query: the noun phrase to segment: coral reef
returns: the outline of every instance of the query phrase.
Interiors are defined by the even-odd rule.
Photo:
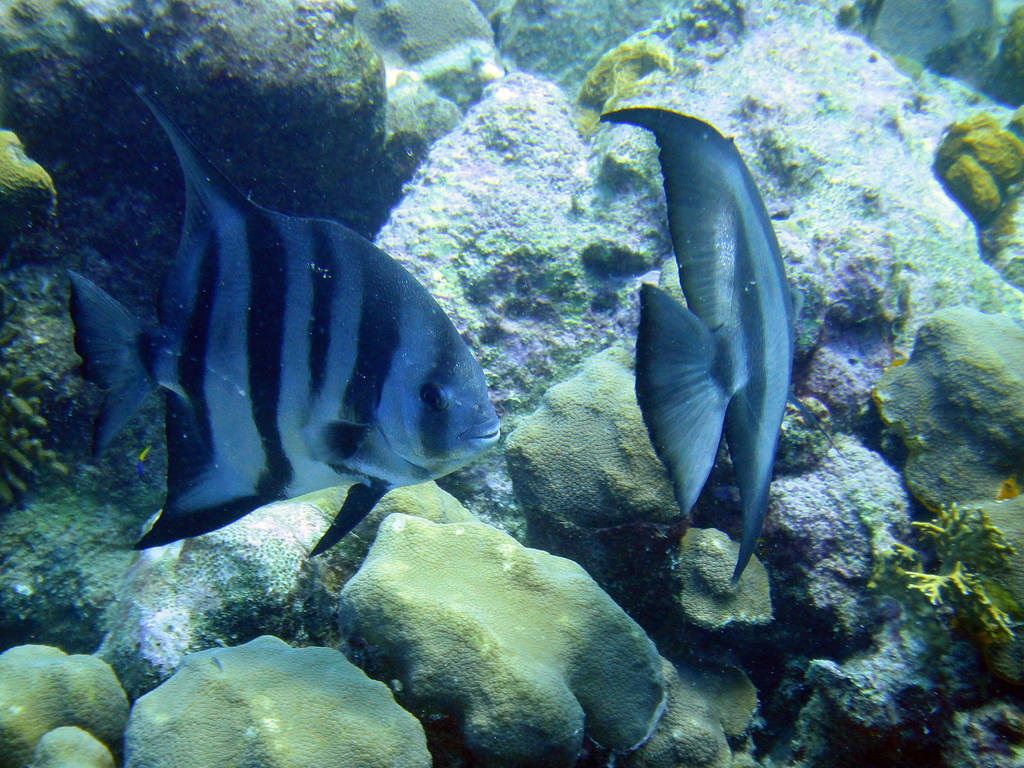
[[[1024,177],[1024,143],[1013,133],[1001,127],[997,119],[988,113],[982,112],[949,126],[944,133],[935,156],[935,171],[949,192],[972,218],[981,225],[988,223],[1006,201],[1009,186]]]
[[[1,130],[0,135],[0,244],[27,227],[32,227],[52,219],[56,209],[56,192],[52,179],[43,167],[28,157],[21,141],[12,131]]]
[[[106,663],[92,656],[67,655],[57,648],[37,644],[12,647],[0,656],[0,768],[22,768],[31,762],[37,743],[44,734],[58,727],[73,726],[83,729],[110,748],[118,748],[128,717],[128,701],[112,670]]]
[[[940,649],[920,637],[912,623],[895,618],[876,637],[873,646],[840,662],[817,658],[807,664],[804,684],[810,695],[797,720],[793,746],[798,759],[792,766],[828,766],[832,768],[856,768],[863,765],[908,766],[945,765],[940,758],[954,711],[977,705],[982,695],[977,682],[984,676],[975,652],[966,642],[952,643]]]
[[[1005,479],[1024,473],[1024,328],[1004,315],[987,315],[964,307],[939,311],[920,324],[911,356],[905,364],[890,367],[879,380],[873,395],[883,419],[905,442],[909,453],[903,472],[910,492],[932,510],[955,503],[995,500]]]
[[[261,636],[241,646],[216,648],[189,655],[172,678],[134,703],[125,737],[125,768],[225,768],[253,764],[268,768],[351,766],[355,768],[429,768],[431,762],[421,726],[413,717],[396,705],[386,685],[368,678],[335,649],[319,647],[292,648],[273,636]]]
[[[271,630],[287,641],[333,645],[337,589],[355,572],[373,540],[378,522],[395,510],[444,522],[473,519],[459,503],[432,483],[394,490],[385,496],[369,516],[333,550],[311,560],[307,554],[328,525],[344,496],[332,489],[264,507],[230,525],[206,535],[143,551],[128,571],[118,589],[117,599],[103,621],[107,632],[97,653],[114,667],[126,689],[133,698],[146,692],[172,674],[186,654],[216,645],[238,644]]]
[[[360,571],[346,584],[341,594],[342,623],[354,647],[365,649],[376,674],[399,681],[401,702],[436,726],[453,719],[472,758],[489,766],[573,766],[585,731],[600,745],[620,752],[634,749],[647,739],[661,715],[666,695],[659,657],[647,635],[574,562],[526,548],[494,528],[476,522],[441,525],[395,513],[382,521],[376,540]]]
[[[1003,102],[1017,106],[1024,102],[1024,7],[1018,7],[1010,16],[995,60],[987,86],[988,91]]]
[[[48,426],[45,419],[39,414],[40,402],[37,393],[46,386],[38,377],[25,375],[14,360],[6,359],[5,352],[17,333],[13,318],[15,310],[14,303],[5,290],[0,286],[0,481],[0,506],[12,503],[17,496],[26,492],[29,483],[35,474],[44,471],[68,472],[67,467],[59,461],[56,453],[44,446],[43,435]]]
[[[41,737],[36,748],[33,761],[27,768],[115,768],[114,759],[106,747],[87,732],[73,726],[63,726],[50,731]]]
[[[740,546],[723,533],[713,529],[689,528],[683,538],[678,551],[676,571],[681,584],[678,600],[686,621],[708,629],[721,629],[733,624],[765,624],[772,619],[772,606],[768,576],[764,567],[757,558],[753,558],[737,583],[732,581],[732,574]]]

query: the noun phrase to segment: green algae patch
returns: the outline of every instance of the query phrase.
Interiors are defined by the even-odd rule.
[[[597,742],[616,751],[630,751],[647,740],[661,715],[665,700],[665,684],[657,651],[642,629],[574,562],[525,547],[498,530],[479,522],[436,524],[420,518],[395,513],[381,522],[376,540],[361,570],[346,584],[341,596],[342,623],[349,628],[350,640],[369,650],[381,676],[399,681],[404,704],[429,722],[448,719],[457,723],[469,753],[487,766],[573,766],[585,731]]]

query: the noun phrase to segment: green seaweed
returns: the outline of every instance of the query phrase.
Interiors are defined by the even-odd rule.
[[[954,504],[941,507],[932,521],[913,523],[937,564],[929,570],[922,553],[900,542],[896,542],[876,560],[871,587],[890,592],[915,614],[923,618],[937,618],[944,614],[951,617],[953,624],[984,645],[1015,638],[1016,622],[1024,613],[997,575],[1007,570],[1016,551],[981,508]]]
[[[15,305],[7,292],[0,287],[0,400],[0,506],[9,504],[26,491],[32,479],[43,470],[55,471],[64,474],[68,473],[67,467],[59,461],[55,452],[45,447],[41,436],[48,427],[46,420],[40,415],[40,401],[38,394],[45,386],[37,376],[25,375],[16,361],[7,359],[7,353],[17,335],[14,321]]]

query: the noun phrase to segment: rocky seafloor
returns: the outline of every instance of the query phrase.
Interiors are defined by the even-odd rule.
[[[649,767],[1024,766],[1024,109],[1024,7],[1009,1],[588,0],[306,0],[137,4],[121,0],[15,0],[0,3],[0,577],[0,768],[32,766],[644,766]],[[403,263],[445,307],[482,363],[503,422],[503,442],[475,464],[435,483],[392,491],[354,532],[322,557],[306,558],[338,507],[337,490],[270,505],[215,533],[136,553],[130,547],[163,498],[165,451],[157,397],[100,458],[91,456],[91,422],[101,395],[78,376],[67,309],[66,268],[85,272],[145,319],[176,244],[183,214],[183,187],[171,150],[129,86],[140,83],[243,192],[274,210],[343,220]],[[724,449],[689,521],[682,520],[635,401],[632,366],[639,284],[675,281],[657,150],[642,130],[597,125],[600,112],[629,105],[661,106],[701,117],[734,138],[765,199],[798,300],[793,391],[802,404],[784,419],[765,526],[754,559],[737,584],[731,581],[740,522],[732,469]]]

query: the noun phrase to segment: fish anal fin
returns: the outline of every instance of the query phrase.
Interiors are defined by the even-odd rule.
[[[350,487],[343,504],[329,528],[323,535],[310,553],[310,558],[318,555],[329,549],[351,531],[370,511],[388,490],[388,486],[381,484],[373,484],[367,485],[359,483]]]
[[[715,378],[716,343],[712,332],[690,311],[677,302],[666,291],[645,283],[641,289],[641,315],[637,341],[636,394],[653,446],[669,473],[681,511],[686,515],[695,502],[709,474],[715,458],[730,395],[724,383]]]

